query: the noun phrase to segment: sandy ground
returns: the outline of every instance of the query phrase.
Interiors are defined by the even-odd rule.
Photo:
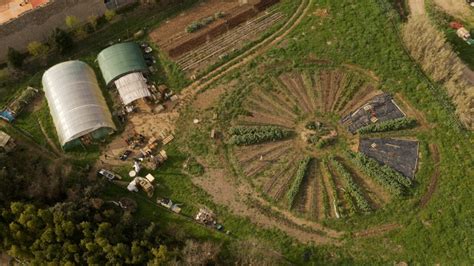
[[[412,16],[424,15],[425,13],[425,5],[424,0],[408,0],[410,8]]]
[[[434,0],[435,4],[440,7],[447,13],[454,17],[459,17],[467,20],[474,21],[474,8],[470,8],[469,5],[467,5],[465,0]]]

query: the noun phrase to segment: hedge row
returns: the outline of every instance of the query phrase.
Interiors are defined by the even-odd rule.
[[[368,157],[361,153],[355,153],[349,151],[348,154],[349,159],[359,168],[367,175],[372,178],[380,184],[385,188],[392,194],[396,195],[400,195],[404,194],[405,190],[404,185],[400,184],[395,176],[387,171],[383,171],[382,166],[376,161]]]
[[[396,119],[368,125],[359,129],[358,128],[358,133],[362,134],[380,132],[393,131],[411,128],[415,127],[417,125],[417,121],[416,120],[412,118],[405,117],[403,118]]]
[[[241,145],[250,145],[270,141],[280,140],[288,137],[291,135],[291,131],[287,130],[274,126],[238,126],[230,129],[230,134],[232,135],[230,139],[230,144]]]
[[[346,185],[346,189],[355,200],[357,205],[359,209],[366,213],[370,212],[373,210],[364,196],[360,188],[353,179],[351,175],[346,169],[343,165],[333,158],[331,158],[331,163],[335,168],[338,173],[344,180]]]
[[[310,157],[305,157],[304,159],[300,161],[296,174],[296,175],[289,190],[288,191],[286,197],[287,195],[288,203],[290,208],[293,206],[294,200],[299,191],[305,175],[306,174],[306,170],[311,159]]]

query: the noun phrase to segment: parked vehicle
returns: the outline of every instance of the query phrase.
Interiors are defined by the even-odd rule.
[[[97,175],[100,176],[104,177],[110,181],[117,179],[119,179],[120,181],[121,177],[117,174],[116,174],[109,170],[104,169],[100,169],[99,171],[98,169]]]
[[[132,152],[131,150],[125,150],[127,151],[123,151],[125,152],[119,156],[119,159],[123,161],[127,160],[130,155]]]

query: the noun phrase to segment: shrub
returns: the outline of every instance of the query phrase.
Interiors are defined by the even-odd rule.
[[[75,29],[79,23],[79,19],[78,21],[77,17],[73,16],[67,16],[65,20],[66,26],[71,29]]]
[[[20,68],[23,64],[23,62],[25,58],[20,52],[9,46],[7,54],[7,59],[8,65],[14,68]]]
[[[273,141],[283,139],[288,137],[291,135],[291,131],[287,130],[274,126],[238,126],[230,129],[230,133],[232,136],[229,142],[230,144],[241,145],[250,145],[264,142],[269,141]]]
[[[416,120],[412,118],[405,117],[403,118],[385,121],[380,123],[371,124],[367,126],[363,127],[358,130],[358,133],[362,134],[379,132],[392,131],[393,131],[412,128],[416,126],[417,125],[417,121]]]
[[[349,150],[348,154],[348,158],[359,168],[367,175],[372,178],[378,183],[388,190],[391,194],[398,195],[402,195],[405,191],[405,187],[397,181],[397,177],[394,176],[388,172],[384,172],[381,167],[379,163],[374,160],[367,157],[364,154],[351,152]]]
[[[301,161],[300,162],[297,171],[291,186],[287,193],[286,198],[287,196],[289,207],[291,208],[294,202],[294,200],[299,191],[305,175],[307,167],[311,160],[311,158],[310,157],[306,157]]]
[[[113,10],[106,10],[104,14],[105,17],[108,22],[109,20],[109,22],[115,18],[116,14],[117,13]]]
[[[30,54],[35,57],[44,57],[48,54],[49,50],[49,48],[47,45],[37,41],[32,41],[34,42],[29,43],[27,48]]]
[[[359,209],[366,213],[370,213],[372,209],[362,192],[362,191],[358,185],[353,179],[351,175],[343,165],[339,162],[333,158],[330,159],[332,165],[334,166],[340,177],[344,180],[345,186],[345,187],[348,192],[354,199]]]
[[[216,20],[217,18],[215,14],[214,16],[210,16],[202,19],[198,21],[195,21],[190,24],[186,27],[186,32],[191,33],[195,32],[204,27],[210,24]]]
[[[74,43],[70,33],[58,28],[56,28],[53,33],[52,37],[54,46],[61,54],[64,54],[73,47]]]

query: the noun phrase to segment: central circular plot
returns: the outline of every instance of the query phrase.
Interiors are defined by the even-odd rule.
[[[379,95],[371,105],[365,103],[382,92],[374,90],[377,86],[372,79],[346,69],[328,69],[308,70],[304,69],[299,73],[286,73],[255,85],[242,101],[245,112],[232,121],[227,143],[231,144],[230,154],[236,163],[240,173],[249,181],[272,203],[300,214],[309,219],[316,220],[345,217],[359,213],[368,213],[382,207],[391,201],[393,195],[400,195],[411,186],[411,182],[393,170],[380,164],[358,152],[351,151],[350,146],[358,146],[359,140],[353,129],[343,124],[352,118],[354,126],[362,123],[366,116],[369,121],[377,121],[379,112],[377,108],[380,104],[391,103],[389,98]],[[392,117],[396,112],[394,103],[387,108],[382,105],[382,110],[389,110]],[[393,142],[390,147],[401,144]],[[363,110],[355,113],[363,105]]]

